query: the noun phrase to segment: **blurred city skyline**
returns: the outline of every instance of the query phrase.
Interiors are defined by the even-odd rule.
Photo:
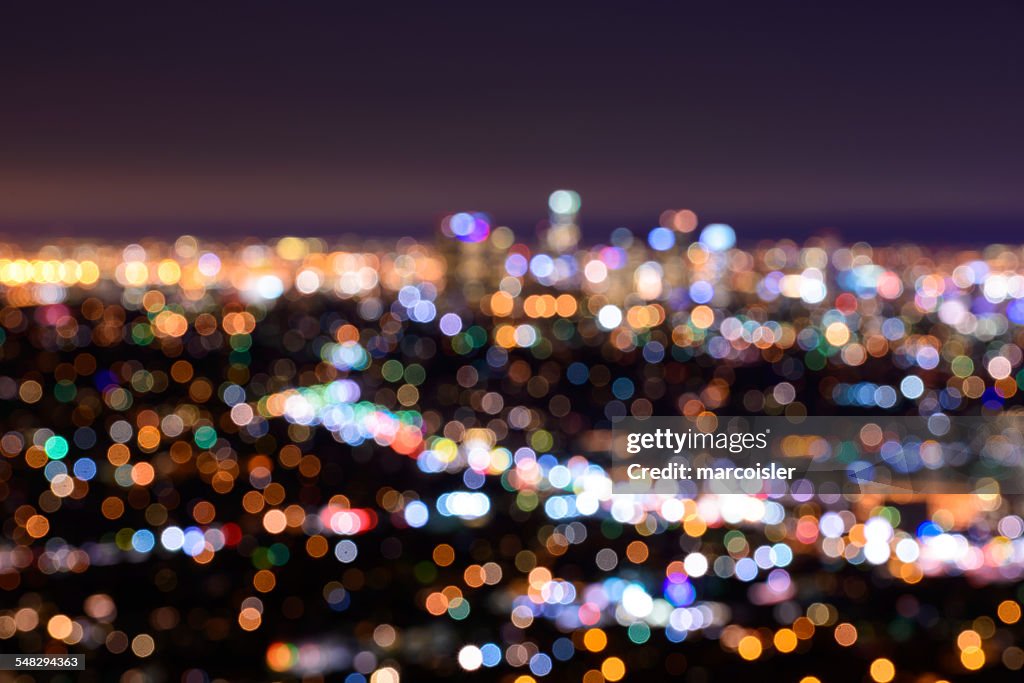
[[[463,3],[377,7],[315,3],[286,7],[264,3],[201,5],[10,6],[0,13],[0,76],[5,98],[0,120],[0,234],[17,235],[171,236],[185,231],[207,237],[286,234],[429,235],[444,214],[479,209],[527,236],[546,215],[546,196],[560,187],[581,193],[584,239],[599,240],[618,224],[647,231],[663,209],[693,208],[703,222],[732,222],[742,240],[804,236],[829,228],[848,240],[1014,241],[1024,215],[1024,135],[1022,8],[1012,3],[864,3],[849,7],[805,3],[705,5],[654,2],[637,5],[599,2],[502,8]]]

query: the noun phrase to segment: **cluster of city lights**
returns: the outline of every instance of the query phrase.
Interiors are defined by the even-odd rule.
[[[260,652],[263,675],[339,674],[346,683],[393,683],[459,673],[485,680],[611,682],[681,674],[696,667],[791,667],[805,683],[844,679],[846,669],[877,683],[950,679],[978,671],[1018,676],[1023,667],[1024,501],[998,490],[966,495],[851,495],[806,484],[745,495],[614,494],[605,445],[612,420],[655,415],[917,415],[939,425],[950,416],[1011,414],[1024,383],[1024,248],[998,245],[978,249],[781,240],[738,246],[736,229],[721,223],[701,225],[692,210],[667,210],[646,230],[619,228],[598,244],[580,240],[578,194],[562,189],[550,195],[549,220],[539,239],[526,241],[477,210],[445,217],[437,240],[355,248],[300,237],[216,245],[190,237],[117,246],[66,241],[32,250],[0,244],[0,396],[7,405],[0,443],[0,498],[9,512],[0,542],[0,588],[9,598],[0,613],[0,639],[25,652],[83,652],[99,666],[121,667],[130,681],[156,680],[152,668],[175,672],[199,642],[182,634],[192,629],[214,645],[236,636]],[[924,444],[906,442],[914,470],[954,467]],[[984,586],[984,597],[945,609],[953,598],[934,585]],[[212,666],[180,674],[189,683],[233,676]],[[1022,444],[983,443],[1019,466]],[[915,652],[924,641],[946,656],[922,659]],[[883,591],[892,604],[882,611],[870,603]],[[231,591],[215,578],[231,571]]]

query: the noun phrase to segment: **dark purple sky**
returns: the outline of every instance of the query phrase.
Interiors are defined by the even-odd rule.
[[[498,221],[527,227],[544,216],[547,194],[560,186],[581,192],[585,225],[650,227],[662,208],[692,207],[703,219],[732,221],[743,235],[789,234],[831,224],[850,237],[862,230],[965,238],[1022,238],[1024,210],[1024,6],[1017,2],[620,2],[577,3],[419,2],[7,3],[0,12],[0,231],[41,228],[53,232],[322,232],[336,229],[426,231],[443,213],[468,209],[488,210]]]

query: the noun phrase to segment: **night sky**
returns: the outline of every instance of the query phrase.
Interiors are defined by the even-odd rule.
[[[551,189],[575,188],[583,197],[583,223],[594,233],[619,224],[650,228],[663,208],[693,208],[703,220],[731,221],[742,237],[794,236],[829,226],[846,236],[1017,240],[1024,234],[1024,5],[1013,2],[623,2],[551,3],[8,3],[0,12],[0,230],[9,234],[171,234],[186,230],[204,235],[357,232],[427,233],[445,212],[487,210],[497,221],[528,230],[544,217]]]

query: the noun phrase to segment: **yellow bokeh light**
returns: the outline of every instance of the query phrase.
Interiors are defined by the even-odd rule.
[[[699,329],[707,329],[714,323],[714,312],[707,306],[701,305],[694,308],[690,317],[692,325]]]
[[[626,668],[623,660],[617,657],[609,657],[601,664],[601,672],[607,681],[615,682],[620,680],[625,676]]]
[[[787,628],[783,628],[775,633],[773,641],[776,649],[780,652],[787,653],[794,651],[797,647],[798,641],[796,634],[792,629]]]
[[[971,647],[966,648],[960,654],[961,662],[966,669],[973,671],[981,669],[985,664],[986,658],[983,650],[979,647]]]
[[[976,631],[968,629],[960,633],[957,638],[957,646],[962,650],[973,647],[980,647],[981,643],[981,636]]]
[[[740,656],[747,661],[752,661],[758,658],[762,654],[763,648],[761,641],[758,637],[751,635],[746,635],[740,641],[737,650]]]
[[[870,674],[872,679],[877,683],[889,683],[895,676],[895,668],[893,664],[889,659],[883,658],[878,658],[871,663],[870,668]]]
[[[607,637],[603,630],[599,628],[592,628],[585,633],[583,641],[586,649],[592,652],[600,652],[607,646]]]
[[[73,628],[73,622],[67,615],[59,614],[51,618],[47,624],[47,631],[52,638],[62,640],[71,635]]]
[[[847,343],[850,338],[850,332],[845,323],[839,322],[833,322],[826,329],[825,334],[827,341],[834,346],[841,346]]]

